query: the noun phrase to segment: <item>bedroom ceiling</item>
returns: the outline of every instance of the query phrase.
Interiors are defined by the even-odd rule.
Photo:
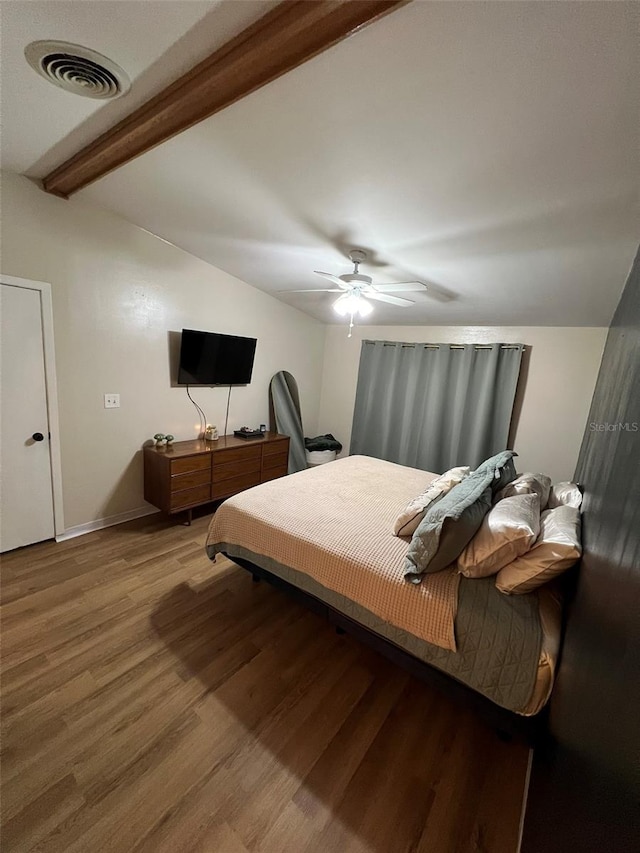
[[[638,242],[638,52],[635,35],[638,7],[634,3],[412,2],[237,103],[81,191],[76,197],[102,206],[325,322],[339,322],[331,307],[334,294],[277,294],[281,290],[324,286],[312,269],[343,273],[353,269],[345,256],[351,247],[373,248],[375,264],[360,268],[380,282],[418,278],[431,288],[408,310],[379,304],[366,322],[378,325],[607,325],[620,296]],[[3,166],[38,178],[268,9],[273,3],[142,2],[125,3],[3,3]],[[125,68],[135,82],[129,96],[104,105],[57,90],[38,78],[20,57],[26,43],[39,38],[58,38],[83,44],[105,53]]]

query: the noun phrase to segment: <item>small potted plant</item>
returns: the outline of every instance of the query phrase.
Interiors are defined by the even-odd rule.
[[[162,446],[165,440],[165,435],[161,433],[156,433],[154,436],[154,441],[155,439],[156,446]]]
[[[168,433],[165,437],[166,442],[167,446],[169,446],[173,444],[174,440],[174,436]]]

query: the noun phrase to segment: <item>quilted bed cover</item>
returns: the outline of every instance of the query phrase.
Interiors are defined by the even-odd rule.
[[[506,597],[495,588],[494,578],[464,579],[452,568],[428,576],[420,586],[405,582],[402,568],[409,541],[392,535],[395,518],[409,500],[425,489],[437,475],[369,457],[353,456],[254,487],[225,501],[214,515],[207,538],[207,552],[213,560],[218,552],[250,561],[298,587],[505,708],[521,714],[537,713],[549,696],[559,641],[559,607],[547,593]]]

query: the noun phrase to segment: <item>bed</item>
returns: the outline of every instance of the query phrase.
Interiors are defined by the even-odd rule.
[[[393,523],[399,511],[437,475],[365,456],[352,456],[249,489],[225,501],[214,514],[205,546],[211,560],[221,553],[254,574],[295,592],[330,616],[337,625],[350,630],[419,675],[430,678],[469,699],[503,730],[531,732],[535,727],[516,723],[538,715],[551,693],[559,648],[561,607],[558,592],[546,586],[531,594],[506,596],[496,590],[494,578],[466,579],[451,568],[425,576],[421,584],[406,583],[403,566],[409,540],[392,535]]]

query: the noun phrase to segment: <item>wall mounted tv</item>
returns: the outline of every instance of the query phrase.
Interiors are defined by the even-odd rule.
[[[182,329],[178,378],[179,385],[244,385],[250,383],[252,374],[257,339],[186,329]]]

